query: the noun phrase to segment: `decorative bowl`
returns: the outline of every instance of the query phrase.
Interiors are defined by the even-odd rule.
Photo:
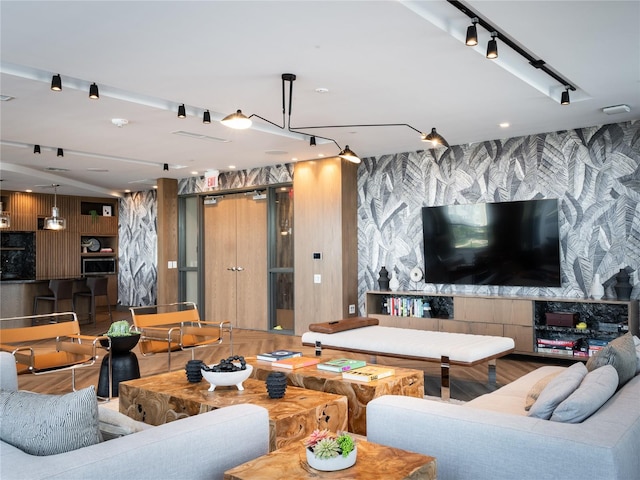
[[[308,465],[316,470],[325,471],[336,471],[348,468],[355,464],[357,457],[357,445],[345,458],[341,455],[330,458],[317,458],[313,452],[308,448],[306,448],[306,456]]]
[[[203,378],[211,384],[210,388],[207,390],[211,392],[214,391],[217,386],[231,386],[235,385],[240,391],[244,390],[242,382],[249,378],[253,369],[252,365],[247,364],[245,370],[240,370],[232,372],[216,372],[201,370]],[[212,367],[213,365],[208,366]]]

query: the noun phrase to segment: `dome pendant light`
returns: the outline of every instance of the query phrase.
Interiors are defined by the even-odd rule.
[[[10,228],[11,224],[11,220],[9,214],[3,211],[3,204],[4,203],[0,202],[0,229],[6,229]]]
[[[253,124],[249,117],[247,117],[243,114],[241,110],[237,110],[237,112],[231,114],[222,119],[221,123],[226,126],[235,129],[246,129],[248,128]]]
[[[89,93],[89,98],[92,99],[99,99],[99,94],[98,87],[96,83],[92,83],[90,86]]]
[[[66,229],[66,219],[59,216],[59,211],[57,205],[57,188],[58,184],[53,184],[54,190],[54,205],[52,208],[52,216],[45,218],[44,223],[43,229],[48,230],[62,230]]]
[[[492,32],[491,35],[491,39],[488,43],[487,51],[486,56],[487,59],[494,59],[498,58],[498,50],[496,38],[498,34],[496,33],[498,32]]]
[[[356,164],[359,164],[361,161],[359,157],[352,151],[350,149],[348,145],[346,145],[344,149],[338,154],[339,157]]]

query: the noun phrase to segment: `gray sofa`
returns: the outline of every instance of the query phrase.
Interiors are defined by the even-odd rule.
[[[459,480],[566,479],[631,480],[640,478],[640,375],[636,375],[618,391],[596,412],[581,423],[561,423],[527,417],[524,407],[527,394],[536,382],[556,370],[564,367],[542,367],[495,391],[462,405],[398,396],[383,396],[371,401],[367,408],[367,437],[370,441],[437,457],[438,480]]]
[[[154,427],[97,444],[60,454],[45,456],[30,455],[4,441],[0,441],[0,477],[4,480],[23,479],[137,479],[222,479],[224,471],[267,453],[269,445],[269,421],[267,409],[252,405],[236,405]],[[0,389],[13,390],[18,387],[11,370],[15,371],[15,362],[3,355],[0,359]]]

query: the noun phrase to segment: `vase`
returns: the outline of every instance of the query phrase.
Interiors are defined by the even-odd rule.
[[[398,280],[395,271],[392,271],[391,278],[389,282],[389,288],[394,292],[398,290],[400,285]]]
[[[600,281],[600,274],[594,274],[592,285],[590,291],[590,296],[595,300],[600,300],[604,295],[604,288]]]
[[[308,465],[316,470],[325,471],[336,471],[348,468],[355,464],[357,457],[357,444],[353,451],[349,453],[346,457],[340,456],[329,458],[317,458],[309,448],[306,448],[306,456]]]
[[[620,269],[619,273],[616,276],[616,283],[614,286],[618,300],[629,300],[631,292],[633,287],[629,281],[630,276],[625,269]]]
[[[278,399],[283,397],[285,393],[287,385],[287,378],[285,374],[281,372],[270,372],[266,379],[266,386],[269,397],[273,399]]]
[[[382,266],[381,270],[379,272],[379,277],[378,281],[380,289],[381,290],[385,291],[389,290],[389,281],[390,283],[388,272],[385,267],[386,266]]]
[[[187,379],[190,383],[196,383],[200,382],[203,378],[201,368],[203,364],[204,364],[202,360],[189,360],[187,363],[185,368]]]

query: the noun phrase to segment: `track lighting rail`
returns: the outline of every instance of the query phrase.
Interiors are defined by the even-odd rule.
[[[517,43],[471,9],[458,0],[447,0],[447,2],[471,19],[476,21],[480,25],[489,32],[495,32],[497,38],[521,56],[527,60],[529,64],[535,68],[543,71],[548,75],[561,84],[567,89],[572,91],[576,91],[576,87],[570,82],[552,69],[548,67],[545,61],[534,56],[519,45]]]

